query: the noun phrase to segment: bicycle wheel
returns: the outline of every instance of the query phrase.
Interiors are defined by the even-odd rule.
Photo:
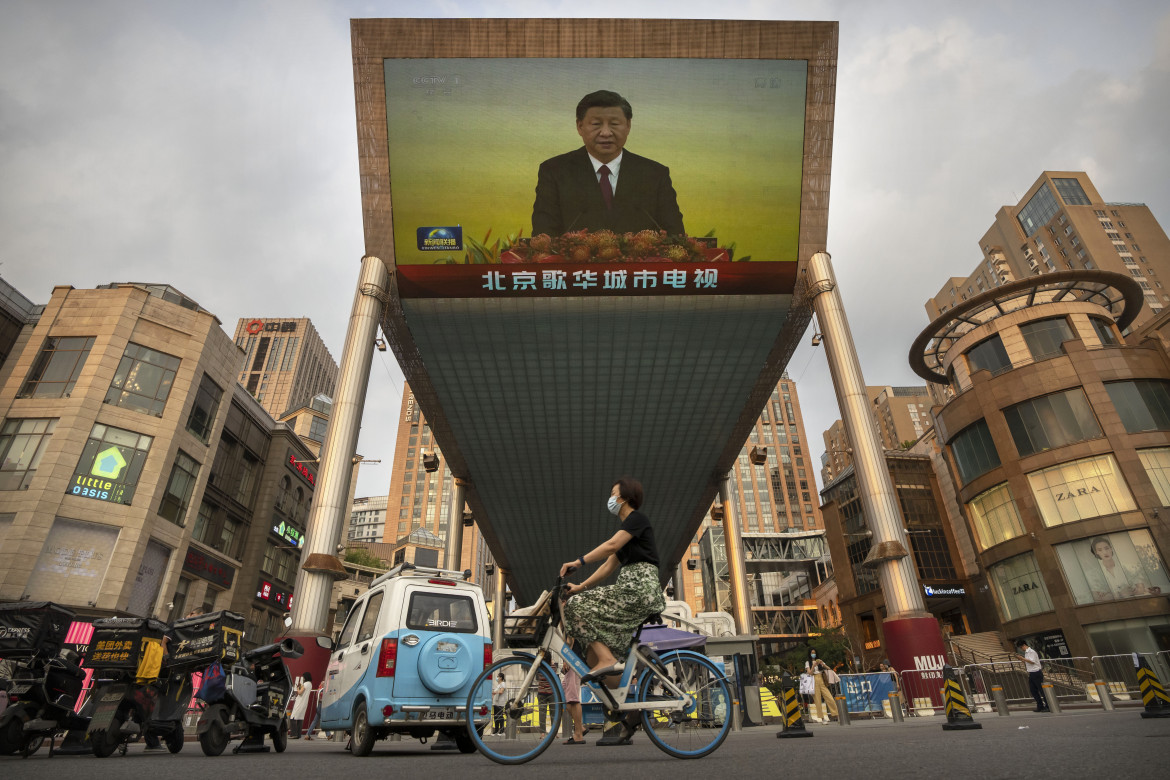
[[[730,732],[732,699],[729,687],[721,670],[705,657],[691,651],[671,651],[661,655],[661,669],[650,668],[642,671],[637,697],[639,702],[664,701],[663,709],[643,710],[642,723],[648,737],[661,750],[676,758],[698,758],[708,755],[720,746]],[[682,710],[665,703],[678,701],[675,695],[664,683],[663,675],[690,696],[692,702]]]
[[[468,718],[467,733],[472,743],[486,757],[500,764],[522,764],[538,756],[557,738],[564,706],[564,694],[558,677],[546,663],[541,663],[527,691],[518,690],[536,662],[532,658],[514,657],[496,663],[481,673],[472,686],[467,705]],[[502,723],[494,722],[492,701],[492,682],[501,671],[505,676],[508,701],[504,707]]]

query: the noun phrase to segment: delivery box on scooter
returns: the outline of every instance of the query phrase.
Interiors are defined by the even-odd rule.
[[[225,610],[178,621],[173,624],[169,664],[171,668],[194,670],[204,668],[217,661],[222,661],[225,665],[240,661],[242,652],[241,648],[245,621],[242,615]]]
[[[94,621],[94,631],[85,655],[85,666],[96,669],[138,669],[145,656],[156,654],[164,639],[167,629],[166,624],[151,618],[105,618]],[[153,668],[153,675],[146,676],[157,677],[159,670]]]
[[[0,604],[0,658],[10,659],[23,658],[39,655],[47,657],[54,656],[60,650],[75,615],[71,610],[50,602],[19,602]]]

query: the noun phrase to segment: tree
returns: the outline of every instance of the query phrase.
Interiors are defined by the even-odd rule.
[[[346,550],[344,560],[346,562],[368,567],[386,569],[385,561],[375,556],[365,548],[355,547]]]
[[[816,650],[818,658],[831,666],[844,662],[848,667],[852,664],[854,653],[854,644],[842,626],[820,629],[820,633],[810,636],[806,643],[799,645],[783,654],[768,659],[777,674],[788,669],[794,676],[799,675],[808,659],[810,650]]]

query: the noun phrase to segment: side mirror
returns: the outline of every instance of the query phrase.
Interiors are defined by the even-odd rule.
[[[333,641],[329,637],[323,636],[319,636],[315,639],[320,648],[321,647],[327,650],[332,650],[334,646]]]

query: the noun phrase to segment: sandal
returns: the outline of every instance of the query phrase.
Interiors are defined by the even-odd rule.
[[[618,663],[599,669],[594,672],[590,672],[581,678],[582,683],[588,683],[599,680],[604,677],[624,672],[624,664]]]
[[[563,742],[562,744],[567,745],[583,745],[587,742],[583,739],[579,739],[571,738]]]

